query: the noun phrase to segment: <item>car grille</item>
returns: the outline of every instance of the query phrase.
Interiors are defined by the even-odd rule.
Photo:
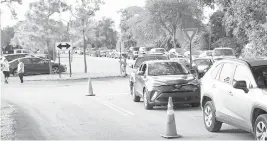
[[[193,92],[199,89],[199,87],[195,85],[191,84],[188,84],[184,85],[168,85],[160,86],[159,88],[163,91],[167,93],[180,92]]]
[[[186,97],[172,97],[173,102],[187,101],[191,101],[193,97],[188,97],[190,96]],[[170,98],[166,97],[159,97],[157,100],[164,102],[168,102],[168,99]]]

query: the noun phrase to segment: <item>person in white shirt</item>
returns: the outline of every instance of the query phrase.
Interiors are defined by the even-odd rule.
[[[9,70],[10,72],[9,68],[9,64],[6,58],[3,58],[3,61],[1,63],[1,69],[4,75],[5,79],[5,83],[8,84],[8,79],[10,74]]]
[[[18,60],[19,62],[17,69],[17,72],[21,82],[21,83],[25,82],[23,81],[24,69],[24,64],[21,60],[21,59]]]

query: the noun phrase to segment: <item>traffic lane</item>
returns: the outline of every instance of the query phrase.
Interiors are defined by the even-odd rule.
[[[206,130],[204,124],[201,108],[193,108],[188,105],[180,105],[179,107],[175,108],[175,112],[177,128],[178,133],[180,133],[187,138],[192,139],[199,139],[197,138],[206,139],[236,139],[249,140],[253,139],[252,134],[236,128],[225,124],[223,124],[222,130],[218,133],[211,133]],[[137,120],[140,119],[142,120],[136,122],[146,124],[149,126],[152,126],[152,128],[156,129],[158,133],[164,132],[162,130],[166,121],[166,110],[167,110],[166,106],[160,107],[155,107],[154,110],[145,110],[144,107],[143,102],[136,102],[138,103],[132,101],[132,97],[130,96],[129,83],[128,78],[121,78],[115,82],[110,83],[106,90],[110,90],[109,88],[120,86],[120,92],[116,95],[110,95],[104,91],[98,96],[102,98],[98,98],[96,99],[107,101],[113,104],[118,107],[125,109],[130,112],[135,114]],[[193,130],[193,135],[191,134]]]
[[[118,79],[112,79],[108,81],[103,80],[101,81],[96,80],[92,82],[94,90],[97,96],[93,97],[86,97],[84,98],[85,88],[87,84],[86,82],[75,83],[70,86],[69,85],[64,89],[65,84],[64,82],[60,89],[56,89],[53,94],[48,97],[52,97],[56,94],[65,91],[64,93],[68,94],[73,87],[76,90],[74,98],[69,96],[62,98],[63,101],[67,100],[67,103],[71,103],[75,98],[80,97],[87,99],[94,101],[99,104],[93,104],[99,106],[106,106],[102,110],[107,110],[112,111],[112,118],[114,115],[114,119],[111,122],[114,120],[120,123],[116,125],[123,128],[128,131],[130,130],[134,130],[131,134],[138,135],[137,139],[161,139],[159,135],[163,132],[163,127],[165,126],[166,118],[166,107],[158,107],[154,110],[148,111],[144,110],[142,102],[138,103],[132,102],[129,92],[128,79],[126,78],[122,78]],[[188,106],[182,106],[175,110],[177,130],[179,134],[183,135],[184,139],[245,139],[253,139],[251,134],[242,131],[237,129],[230,126],[223,125],[222,132],[218,133],[211,133],[207,132],[204,126],[202,116],[202,111],[198,108],[192,108]],[[119,135],[118,139],[128,139],[127,136],[123,136]],[[129,120],[123,122],[122,117]],[[143,133],[135,133],[135,129]],[[151,132],[154,134],[148,134],[147,131]],[[144,137],[141,135],[149,135]],[[103,139],[103,137],[99,137],[101,138],[96,139]],[[117,135],[115,132],[113,136]],[[109,137],[112,139],[113,137]]]
[[[36,87],[22,87],[17,84],[17,89],[9,89],[6,86],[4,99],[15,104],[22,109],[23,113],[29,116],[21,115],[16,116],[18,119],[18,125],[23,125],[17,127],[18,134],[17,139],[159,139],[158,136],[153,134],[153,130],[147,128],[141,125],[132,124],[133,119],[128,117],[133,116],[107,103],[93,99],[93,97],[85,97],[81,90],[79,85],[75,85],[73,90],[72,86],[60,87],[49,87],[49,89],[45,89],[41,88],[37,85]],[[35,121],[29,123],[24,121]],[[76,90],[77,86],[80,90]]]

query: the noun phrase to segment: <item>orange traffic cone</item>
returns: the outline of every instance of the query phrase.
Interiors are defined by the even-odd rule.
[[[171,138],[180,138],[181,136],[177,134],[175,119],[173,107],[172,97],[169,97],[168,105],[167,116],[168,116],[167,118],[167,122],[164,130],[165,130],[164,134],[160,135],[163,137],[168,139]]]
[[[86,97],[87,96],[95,96],[95,94],[93,94],[93,90],[91,80],[91,78],[89,78],[88,81],[88,89]]]

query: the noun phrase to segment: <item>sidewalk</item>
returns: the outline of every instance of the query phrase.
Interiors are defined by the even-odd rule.
[[[93,79],[98,78],[115,77],[120,77],[122,76],[118,73],[100,73],[78,73],[72,74],[71,78],[70,75],[67,73],[63,73],[60,78],[59,74],[54,74],[48,75],[50,74],[44,75],[38,75],[28,76],[24,76],[24,81],[56,81],[73,80],[81,80],[91,78]],[[10,80],[15,79],[20,79],[17,77],[10,77]]]

